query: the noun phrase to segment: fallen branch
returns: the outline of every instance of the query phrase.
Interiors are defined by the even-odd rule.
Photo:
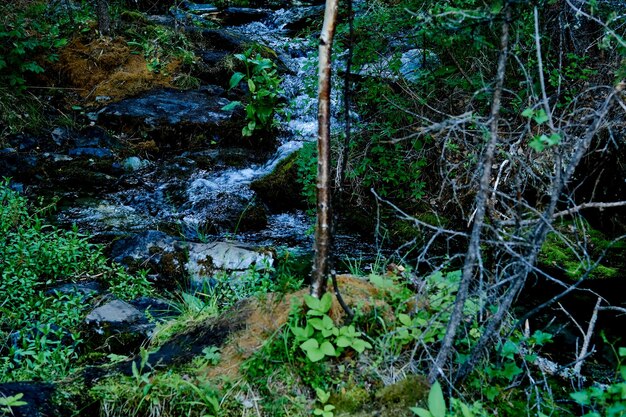
[[[616,202],[594,202],[584,203],[576,206],[569,209],[558,212],[553,214],[554,219],[570,215],[575,213],[583,209],[590,208],[597,208],[601,209],[617,207],[626,206],[626,201],[618,201]]]

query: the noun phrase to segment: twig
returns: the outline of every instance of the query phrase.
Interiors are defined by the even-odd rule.
[[[581,359],[586,356],[588,351],[591,338],[597,321],[598,313],[600,306],[602,302],[602,298],[598,297],[596,304],[593,311],[583,343],[581,350],[578,356],[578,360],[574,368],[574,372],[579,375],[584,361]]]
[[[554,213],[553,216],[554,219],[570,215],[579,211],[583,209],[590,208],[597,208],[601,209],[617,207],[626,206],[626,201],[618,201],[616,202],[595,202],[583,203],[572,208]]]

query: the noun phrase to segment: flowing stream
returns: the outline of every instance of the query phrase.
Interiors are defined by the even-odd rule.
[[[183,152],[179,155],[158,161],[134,160],[139,169],[125,176],[119,188],[100,195],[80,195],[68,201],[58,217],[60,223],[77,225],[98,235],[113,236],[148,230],[161,230],[186,240],[219,240],[228,239],[260,246],[283,246],[303,253],[312,249],[312,218],[302,211],[267,212],[265,226],[254,230],[241,230],[236,216],[259,203],[249,185],[254,181],[270,173],[285,158],[302,147],[305,142],[315,140],[317,133],[317,106],[315,94],[307,93],[307,82],[316,86],[316,45],[306,39],[290,37],[284,28],[296,13],[309,12],[319,6],[305,7],[272,11],[267,18],[227,29],[272,48],[288,70],[281,85],[288,102],[287,110],[290,116],[282,118],[278,136],[279,147],[272,155],[261,157],[250,150],[226,149],[211,149],[199,152]],[[341,255],[354,259],[373,256],[374,248],[360,237],[347,234],[338,234],[336,238],[337,248]],[[233,153],[245,162],[234,167],[221,161]],[[335,91],[332,107],[338,112],[339,92]],[[198,164],[199,156],[212,161],[209,167]],[[335,113],[333,121],[336,130],[342,127]]]

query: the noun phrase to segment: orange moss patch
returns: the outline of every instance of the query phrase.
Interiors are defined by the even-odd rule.
[[[181,64],[177,61],[169,64],[164,72],[159,74],[149,71],[144,56],[133,54],[123,38],[110,39],[106,38],[99,38],[87,43],[82,38],[76,38],[62,50],[59,56],[58,68],[72,86],[79,89],[80,95],[89,103],[93,103],[98,96],[109,96],[113,102],[156,87],[171,87],[172,76],[163,74],[173,74]]]
[[[249,315],[244,329],[234,334],[230,339],[221,349],[221,359],[218,365],[206,368],[201,372],[211,379],[222,376],[237,378],[242,363],[260,349],[268,338],[286,324],[293,304],[304,305],[304,295],[309,293],[307,288],[280,298],[272,293],[262,300],[254,300],[250,304],[251,313]],[[385,309],[386,303],[380,299],[381,295],[380,291],[369,282],[363,279],[348,275],[342,275],[337,277],[340,290],[344,299],[348,305],[354,306],[359,305],[361,310],[366,313],[374,308]],[[329,314],[337,323],[344,319],[345,314],[333,294],[333,305]]]

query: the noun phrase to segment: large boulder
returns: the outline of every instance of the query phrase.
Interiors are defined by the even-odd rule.
[[[212,243],[191,243],[188,247],[189,258],[186,267],[189,275],[191,286],[197,288],[202,288],[208,286],[212,286],[215,276],[220,273],[226,273],[236,276],[250,270],[259,271],[265,270],[271,267],[274,261],[274,256],[270,251],[251,247],[242,244],[238,244],[227,242],[216,242]]]
[[[111,247],[111,256],[114,261],[127,265],[133,272],[142,269],[147,269],[158,286],[173,289],[186,277],[185,265],[186,261],[185,249],[177,240],[161,231],[149,230],[115,241]]]
[[[57,415],[66,415],[63,411],[59,410],[52,400],[55,388],[52,384],[40,382],[11,382],[0,384],[0,398],[19,397],[19,401],[25,403],[17,406],[11,406],[5,414],[3,407],[0,407],[0,415],[4,416],[25,417],[41,417]]]
[[[171,89],[157,89],[133,98],[126,99],[109,105],[102,109],[97,116],[98,123],[109,128],[135,135],[147,131],[161,149],[178,151],[185,148],[206,147],[214,143],[225,145],[238,145],[242,144],[240,130],[244,123],[244,114],[222,109],[231,101],[219,95],[224,91],[219,88],[205,88],[196,90],[182,91]]]
[[[302,186],[298,180],[298,167],[297,163],[299,152],[295,152],[279,163],[276,167],[273,172],[251,183],[251,188],[271,210],[280,212],[289,211],[295,209],[305,209],[307,206],[302,194]]]
[[[127,354],[136,351],[150,336],[155,327],[154,323],[150,323],[143,312],[131,304],[118,299],[113,299],[91,311],[84,320],[88,328],[87,337],[87,345],[95,349],[122,354]]]

